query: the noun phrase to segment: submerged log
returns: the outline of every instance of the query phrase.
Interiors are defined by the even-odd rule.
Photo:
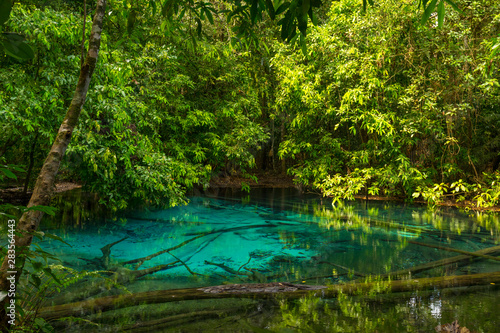
[[[335,263],[330,262],[326,261],[320,261],[319,264],[328,264],[341,269],[349,273],[351,273],[358,276],[365,277],[366,275],[362,273],[358,272],[353,269],[348,268]]]
[[[206,319],[215,318],[223,318],[229,314],[236,313],[242,310],[237,308],[235,309],[227,310],[223,311],[219,310],[210,310],[200,311],[192,313],[187,313],[174,315],[159,319],[143,322],[139,322],[135,324],[125,326],[119,329],[124,332],[133,332],[135,333],[156,331],[168,327],[177,327],[182,324],[190,323]]]
[[[461,255],[443,259],[420,265],[407,269],[397,271],[385,274],[379,276],[383,278],[390,277],[394,277],[415,274],[432,269],[472,259],[477,259],[483,255],[493,254],[499,252],[500,252],[500,246],[496,246],[473,252],[470,252],[466,255]]]
[[[128,236],[125,237],[112,243],[108,244],[101,248],[101,252],[103,253],[102,259],[101,257],[102,263],[105,269],[108,269],[109,267],[110,262],[111,248],[115,245],[129,238]]]
[[[140,258],[127,261],[122,264],[124,265],[137,263],[136,269],[142,265],[145,262],[165,253],[168,253],[198,239],[209,235],[218,234],[240,230],[259,228],[272,227],[277,227],[277,224],[259,224],[257,225],[242,226],[236,227],[223,229],[219,229],[197,234],[196,236],[187,240],[177,245],[167,249],[162,250],[153,254]],[[193,234],[185,234],[188,235],[195,235]]]
[[[500,261],[500,258],[476,252],[470,252],[462,250],[436,245],[428,244],[420,242],[409,240],[408,243],[414,244],[416,245],[434,248],[450,252],[454,252],[464,254],[468,256],[473,256],[491,260]]]
[[[451,276],[405,280],[371,282],[367,283],[352,283],[340,284],[329,287],[323,286],[315,286],[286,283],[276,283],[229,285],[211,287],[153,291],[122,295],[110,296],[68,304],[40,308],[39,316],[47,320],[51,320],[63,317],[75,316],[76,317],[98,312],[102,312],[144,304],[154,304],[186,300],[193,300],[223,298],[271,298],[277,295],[290,299],[297,298],[310,294],[314,294],[321,297],[334,298],[340,293],[351,295],[363,295],[375,290],[382,293],[389,292],[399,292],[440,288],[447,288],[480,285],[484,285],[500,283],[500,270],[499,272],[457,276]]]

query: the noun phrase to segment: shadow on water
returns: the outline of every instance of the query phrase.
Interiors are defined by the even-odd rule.
[[[56,255],[65,266],[80,271],[104,270],[119,272],[122,279],[116,274],[111,276],[133,293],[157,290],[200,287],[233,283],[260,283],[283,282],[312,285],[334,285],[355,280],[360,282],[381,275],[391,279],[435,277],[497,272],[499,262],[475,256],[454,261],[459,254],[456,250],[468,253],[488,250],[500,244],[499,215],[459,211],[450,207],[431,212],[424,207],[388,202],[353,202],[333,208],[329,200],[313,195],[302,194],[294,189],[258,189],[247,194],[234,189],[214,189],[202,196],[192,197],[188,205],[169,209],[134,209],[112,216],[89,195],[76,191],[56,198],[60,211],[56,218],[47,218],[42,223],[42,230],[61,236],[67,244],[49,238],[38,244],[43,249]],[[493,332],[500,324],[498,313],[498,298],[500,294],[496,285],[386,294],[340,295],[333,299],[310,296],[293,301],[277,298],[273,300],[231,299],[189,301],[124,308],[86,317],[101,326],[71,323],[58,324],[57,329],[71,331],[99,331],[117,329],[135,331],[258,331],[369,332],[431,332],[436,326],[458,320],[460,325],[479,332]],[[50,301],[54,304],[78,301],[88,298],[123,293],[110,285],[92,280],[77,283]]]

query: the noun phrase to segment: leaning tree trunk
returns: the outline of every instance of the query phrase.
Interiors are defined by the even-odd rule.
[[[91,78],[97,63],[106,4],[106,0],[97,0],[96,11],[93,21],[91,35],[89,41],[89,49],[85,61],[81,67],[79,78],[73,98],[58,132],[55,140],[38,176],[33,193],[27,207],[43,205],[49,206],[53,194],[55,179],[65,152],[71,140],[72,134],[77,124],[79,116],[85,101]],[[16,262],[15,269],[9,267],[7,255],[3,261],[0,272],[0,290],[5,291],[9,290],[10,282],[6,279],[12,275],[9,271],[15,271],[15,281],[18,282],[24,266],[24,258],[20,255],[27,250],[31,244],[33,236],[39,225],[43,212],[36,210],[29,210],[23,214],[16,226],[15,246],[16,252]],[[5,309],[10,300],[8,296],[0,304],[0,330],[7,327],[8,320]]]

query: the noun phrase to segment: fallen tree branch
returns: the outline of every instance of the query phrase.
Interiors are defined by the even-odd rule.
[[[219,310],[209,310],[179,314],[159,319],[143,322],[139,322],[135,324],[125,326],[120,328],[120,331],[125,332],[131,331],[135,333],[144,332],[148,332],[155,331],[159,329],[163,329],[167,327],[176,327],[180,324],[188,322],[195,322],[203,319],[214,318],[219,318],[224,317],[231,313],[236,313],[242,310],[237,308],[229,311],[227,310],[223,311]]]
[[[159,265],[145,269],[139,270],[133,271],[135,270],[129,270],[128,272],[136,278],[139,278],[146,275],[155,273],[161,271],[176,267],[177,266],[173,266],[182,261],[178,260],[167,264]]]
[[[242,268],[248,264],[249,264],[252,259],[252,257],[250,256],[247,262],[243,264],[238,268],[237,272],[239,272]]]
[[[181,247],[197,239],[206,236],[204,235],[200,235],[195,237],[194,237],[183,242],[171,248],[160,251],[145,257],[140,258],[128,261],[123,263],[123,265],[138,263],[136,267],[136,269],[141,266],[144,262],[160,255],[172,251]]]
[[[301,285],[288,283],[277,283],[230,285],[202,288],[194,288],[170,290],[151,291],[132,294],[110,296],[68,304],[47,307],[41,308],[38,315],[46,320],[51,320],[63,317],[80,316],[144,304],[154,304],[187,300],[195,300],[221,298],[271,298],[278,294],[282,297],[293,299],[312,294],[328,298],[336,297],[340,293],[348,295],[362,295],[374,290],[382,292],[399,292],[440,288],[447,288],[480,285],[486,285],[500,283],[500,271],[498,272],[458,276],[450,276],[404,280],[338,284],[330,287],[320,286]]]
[[[110,260],[111,248],[112,247],[117,244],[129,238],[128,236],[125,237],[112,243],[108,244],[101,248],[101,252],[103,253],[102,259],[101,257],[102,263],[105,269],[108,269]]]
[[[238,275],[244,275],[249,276],[254,275],[250,273],[240,272],[235,270],[221,263],[216,263],[210,262],[205,260],[204,263],[208,265],[211,265],[219,267],[231,274]]]
[[[160,255],[177,249],[199,238],[214,234],[233,231],[253,228],[272,227],[277,227],[273,224],[261,224],[259,225],[243,226],[231,228],[215,230],[199,234],[198,235],[183,242],[175,246],[155,253],[148,256],[132,260],[126,261],[128,262],[123,263],[124,265],[138,263],[136,269],[142,265],[146,261],[156,257]],[[194,234],[185,234],[188,235],[196,235]]]
[[[391,272],[386,274],[380,275],[381,278],[392,277],[398,277],[407,275],[416,274],[428,270],[435,268],[452,264],[463,261],[469,260],[475,257],[468,255],[460,255],[455,257],[447,258],[420,265],[407,269]],[[481,254],[485,255],[500,252],[500,246],[496,246],[480,250],[475,252],[471,252],[470,254]]]
[[[168,253],[172,256],[185,267],[188,271],[188,272],[194,276],[197,275],[201,276],[205,276],[205,277],[208,275],[201,274],[194,272],[188,267],[186,263],[171,253]]]
[[[325,261],[321,261],[317,264],[328,264],[346,271],[358,276],[365,277],[366,275],[362,273],[358,272],[354,270],[337,264],[330,262]]]
[[[500,261],[500,258],[475,252],[470,252],[457,249],[450,248],[437,245],[433,245],[409,240],[408,243],[414,244],[416,245],[434,248],[446,251],[459,253],[464,254],[468,256],[473,256],[491,260]]]

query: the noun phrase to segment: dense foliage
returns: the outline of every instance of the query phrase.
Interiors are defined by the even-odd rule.
[[[423,27],[412,8],[393,1],[381,2],[366,15],[360,12],[355,1],[341,1],[332,5],[329,22],[313,30],[309,37],[308,56],[287,46],[281,47],[272,62],[277,71],[278,81],[276,109],[287,113],[288,137],[280,144],[280,156],[292,158],[295,162],[289,170],[300,183],[309,184],[341,200],[361,192],[376,195],[415,197],[421,194],[433,204],[449,191],[454,195],[483,193],[468,183],[484,183],[495,190],[487,199],[489,205],[498,203],[498,174],[482,175],[498,168],[499,89],[498,76],[499,55],[493,47],[499,32],[500,6],[492,1],[460,3],[463,13],[454,12],[446,17],[446,23],[440,30],[432,19]]]
[[[423,198],[435,205],[446,197],[475,199],[482,206],[498,204],[499,193],[497,169],[500,161],[499,121],[498,111],[500,86],[498,82],[500,7],[495,1],[456,2],[462,11],[448,10],[443,23],[441,2],[425,24],[417,7],[394,0],[380,1],[364,10],[357,1],[347,0],[325,4],[306,19],[316,21],[317,25],[308,27],[307,44],[299,43],[305,37],[282,32],[288,21],[272,22],[269,17],[286,10],[277,1],[274,13],[251,8],[251,20],[257,28],[242,24],[244,3],[219,2],[190,12],[175,8],[157,8],[147,2],[133,4],[120,0],[111,2],[105,27],[99,63],[62,172],[62,177],[83,183],[115,208],[125,208],[132,200],[145,201],[155,205],[175,205],[183,202],[187,190],[197,186],[207,186],[212,176],[237,175],[248,177],[261,170],[293,175],[295,182],[318,190],[339,200],[362,194]],[[32,184],[54,137],[71,98],[80,64],[83,14],[79,3],[57,3],[52,6],[16,4],[4,30],[22,33],[35,51],[33,60],[21,61],[6,55],[0,59],[0,125],[4,134],[0,139],[0,163],[23,164],[27,172],[26,188]],[[160,11],[176,13],[173,20],[162,20]],[[277,39],[280,35],[292,42],[284,44]],[[91,18],[87,16],[87,36]]]

